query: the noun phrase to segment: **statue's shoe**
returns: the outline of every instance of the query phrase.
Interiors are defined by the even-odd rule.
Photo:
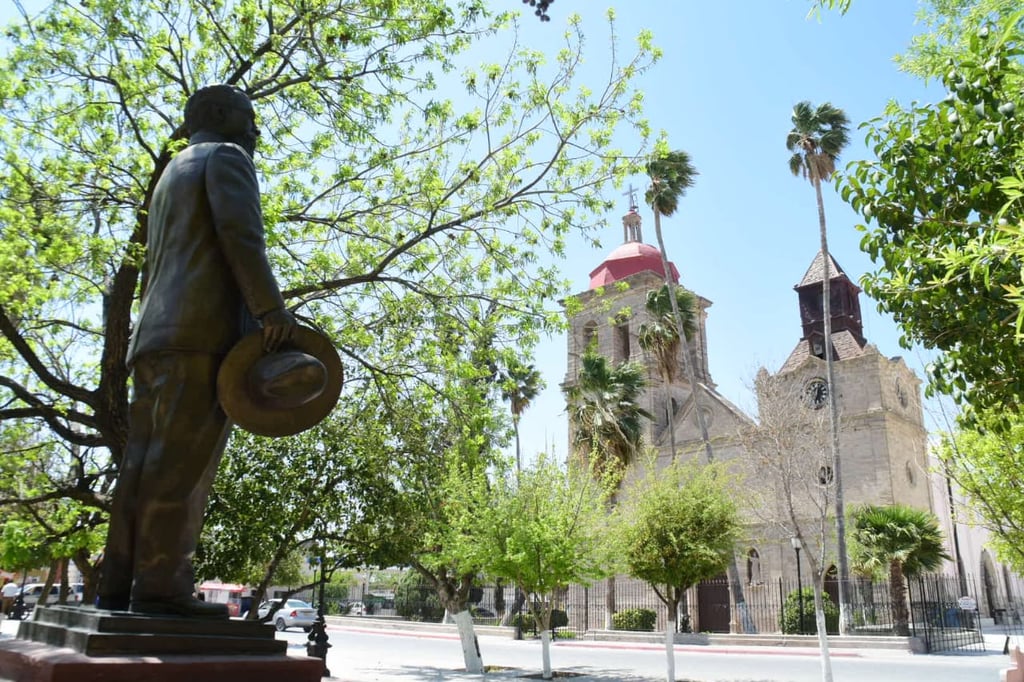
[[[143,615],[182,617],[208,619],[229,619],[227,605],[208,602],[190,597],[184,598],[167,598],[147,600],[131,600],[130,612]]]

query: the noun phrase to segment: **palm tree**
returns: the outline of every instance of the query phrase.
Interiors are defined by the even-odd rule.
[[[643,366],[629,361],[613,367],[603,356],[589,350],[581,357],[581,368],[576,381],[565,388],[572,434],[571,440],[574,453],[597,475],[608,478],[611,485],[617,487],[628,466],[634,461],[642,443],[643,420],[651,417],[639,404],[645,383]]]
[[[592,474],[614,490],[618,488],[628,467],[635,459],[642,445],[643,421],[651,416],[642,408],[639,401],[645,386],[645,369],[640,365],[629,361],[612,367],[606,358],[589,349],[581,358],[581,369],[575,382],[564,388],[568,406],[572,450],[580,464],[588,467]],[[606,583],[606,629],[612,629],[611,618],[615,611],[615,577],[610,575]],[[610,501],[614,506],[617,497],[613,494]]]
[[[638,343],[641,348],[653,356],[665,389],[666,424],[668,429],[672,459],[676,458],[676,447],[672,419],[674,415],[671,388],[679,369],[679,356],[680,340],[679,329],[672,311],[668,284],[659,289],[648,291],[645,306],[651,320],[640,325],[638,332]],[[697,328],[695,317],[696,303],[695,295],[683,287],[677,285],[675,295],[683,320],[683,334],[687,341],[692,340]]]
[[[502,394],[504,399],[509,401],[513,422],[516,447],[516,469],[517,473],[521,471],[521,451],[519,427],[520,418],[523,413],[536,397],[540,390],[542,383],[540,372],[531,364],[525,365],[516,362],[509,365],[505,370],[502,385]]]
[[[831,331],[830,268],[831,261],[827,238],[827,230],[821,186],[823,180],[829,180],[835,171],[835,165],[840,153],[849,142],[848,119],[844,111],[827,102],[815,107],[807,100],[794,105],[791,118],[793,127],[787,136],[786,147],[792,154],[788,164],[792,173],[807,178],[815,189],[818,212],[820,249],[824,264],[822,292],[826,376],[830,416],[831,454],[835,494],[840,614],[840,632],[845,635],[850,625],[850,612],[848,598],[849,572],[845,533],[845,517],[838,429],[838,406],[835,386]]]
[[[674,150],[657,155],[648,162],[646,169],[651,183],[644,197],[653,210],[656,237],[661,255],[664,276],[676,329],[685,329],[685,321],[680,310],[661,227],[661,216],[671,217],[677,209],[679,200],[688,188],[692,186],[698,173],[692,164],[689,156],[684,150]],[[714,462],[714,456],[705,416],[700,407],[700,392],[686,334],[680,338],[680,349],[681,363],[694,398],[694,410],[708,464]],[[752,633],[757,631],[746,605],[735,558],[731,557],[728,569],[728,574],[730,589],[744,632]]]
[[[889,574],[891,597],[893,607],[894,635],[909,636],[909,618],[906,579],[939,568],[943,561],[951,558],[944,549],[944,538],[937,518],[930,512],[902,505],[879,506],[867,505],[857,510],[853,516],[853,538],[854,562],[858,569],[870,574],[886,570]]]

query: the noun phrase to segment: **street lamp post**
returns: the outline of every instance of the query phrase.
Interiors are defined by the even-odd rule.
[[[320,557],[309,559],[314,566],[318,563],[320,568],[319,589],[319,595],[317,611],[317,618],[308,635],[307,650],[307,656],[321,658],[323,662],[323,670],[322,677],[330,677],[330,672],[328,668],[326,659],[328,650],[332,645],[328,642],[329,638],[326,632],[326,627],[324,611],[325,585],[325,579],[324,558],[322,553]],[[314,587],[317,583],[314,567]]]
[[[804,612],[800,556],[801,542],[800,538],[793,536],[791,539],[791,545],[795,551],[798,586],[798,634],[804,634],[803,622]]]

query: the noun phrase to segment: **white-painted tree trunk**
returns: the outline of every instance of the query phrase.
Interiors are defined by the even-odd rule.
[[[483,674],[484,668],[477,639],[475,633],[471,614],[469,610],[464,610],[454,615],[454,619],[459,635],[463,651],[466,671],[472,674]]]
[[[543,630],[540,634],[542,646],[542,673],[543,679],[552,679],[553,677],[550,658],[550,650],[551,630]]]
[[[813,587],[814,594],[815,617],[819,644],[822,673],[822,682],[833,682],[833,677],[830,658],[828,638],[821,585],[816,580]]]
[[[665,645],[667,660],[667,674],[666,678],[667,682],[675,682],[675,669],[674,646],[674,628],[672,622],[667,620],[665,634]]]

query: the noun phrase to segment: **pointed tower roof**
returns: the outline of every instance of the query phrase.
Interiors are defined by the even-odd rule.
[[[831,336],[830,344],[834,358],[840,361],[863,354],[866,343],[863,333],[859,296],[861,290],[829,254]],[[825,346],[822,290],[825,260],[824,254],[819,251],[799,284],[793,288],[797,291],[802,327],[802,337],[780,371],[788,371],[797,367],[805,358],[813,356],[823,358]]]
[[[810,265],[799,284],[794,287],[798,289],[811,284],[821,284],[824,279],[824,267],[825,261],[823,252],[819,251]],[[830,281],[841,277],[846,277],[846,273],[829,254],[829,263]]]
[[[653,271],[661,277],[666,275],[659,249],[642,242],[641,220],[636,203],[635,192],[630,189],[631,205],[630,209],[623,217],[624,243],[616,248],[601,264],[590,273],[590,290],[595,289],[644,271]],[[679,274],[675,266],[669,262],[670,276],[673,282],[678,282]]]

